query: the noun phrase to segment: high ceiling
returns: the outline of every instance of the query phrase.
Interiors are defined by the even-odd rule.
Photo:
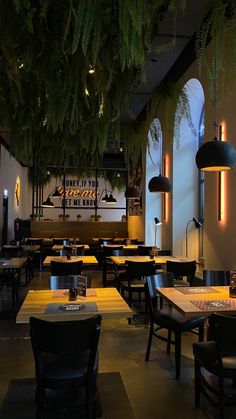
[[[186,1],[186,8],[185,12],[177,17],[175,43],[172,47],[174,37],[173,18],[170,12],[166,13],[160,25],[159,34],[154,36],[152,44],[152,52],[148,54],[142,76],[142,80],[137,87],[131,87],[129,95],[128,105],[123,105],[121,109],[121,123],[130,123],[139,117],[149,99],[154,88],[171,72],[170,76],[172,80],[175,76],[178,78],[177,69],[181,67],[180,72],[185,70],[185,66],[189,65],[191,58],[188,46],[191,42],[193,49],[195,44],[191,41],[197,29],[210,10],[212,4],[212,0],[203,0],[199,1],[193,0]],[[161,54],[154,52],[159,46],[170,44],[170,49],[164,48],[166,51]]]
[[[29,2],[17,2],[11,0],[7,9],[3,0],[0,3],[0,102],[4,104],[0,109],[1,134],[6,139],[5,131],[10,132],[12,147],[18,158],[32,166],[33,149],[39,166],[66,164],[73,155],[77,167],[96,166],[106,151],[119,150],[120,134],[119,130],[120,124],[130,124],[134,121],[141,121],[145,116],[145,109],[154,89],[163,79],[177,81],[194,58],[194,45],[193,38],[196,30],[210,10],[215,0],[134,0],[128,2],[119,0],[99,0],[95,2],[84,0],[68,0],[61,4],[52,0],[29,0]],[[136,143],[137,154],[141,152],[141,145]],[[92,67],[94,75],[89,74]],[[183,5],[184,13],[180,10]]]

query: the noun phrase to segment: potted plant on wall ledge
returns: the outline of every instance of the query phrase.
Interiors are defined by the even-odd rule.
[[[81,218],[81,214],[78,214],[77,217],[77,221],[79,222]]]
[[[94,221],[101,221],[101,215],[98,214],[94,216]]]

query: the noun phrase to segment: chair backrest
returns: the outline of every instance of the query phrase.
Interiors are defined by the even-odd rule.
[[[3,257],[8,258],[20,257],[22,254],[23,250],[21,246],[12,247],[2,246],[2,253]]]
[[[64,240],[62,237],[61,239],[59,238],[56,239],[55,237],[53,240],[53,244],[58,245],[63,245]]]
[[[172,254],[171,250],[158,249],[158,256],[171,256]]]
[[[55,276],[49,276],[48,281],[50,291],[51,290],[65,289],[69,289],[72,288],[77,289],[81,278],[81,276],[79,275],[69,275],[59,276],[53,275]],[[91,278],[90,276],[86,276],[87,280],[87,288],[91,288]]]
[[[53,275],[57,275],[61,276],[66,275],[80,275],[81,273],[83,262],[81,261],[59,262],[61,261],[51,261],[50,265],[51,267],[51,274]]]
[[[149,254],[152,252],[153,248],[153,246],[138,245],[138,255],[145,256],[151,255]]]
[[[196,271],[196,261],[188,261],[184,262],[172,261],[167,260],[166,264],[166,268],[167,272],[171,272],[175,275],[174,276],[175,279],[181,277],[186,276],[190,282],[190,284],[193,279]]]
[[[108,246],[110,245],[106,246],[104,245],[102,249],[103,251],[103,255],[106,256],[117,256],[122,254],[123,247],[122,245],[114,246]]]
[[[208,340],[213,340],[217,342],[219,350],[223,353],[229,351],[236,355],[236,334],[232,331],[235,331],[236,327],[236,317],[232,316],[225,315],[214,313],[208,318]]]
[[[203,277],[204,285],[209,286],[219,286],[230,285],[230,271],[218,270],[203,270]]]
[[[172,272],[164,272],[162,273],[161,273],[146,277],[146,285],[148,301],[150,313],[152,314],[155,310],[157,306],[157,293],[156,289],[158,288],[169,287],[173,287],[174,285],[174,276]]]
[[[155,262],[151,260],[146,262],[133,261],[127,260],[126,262],[125,260],[126,270],[126,274],[127,278],[132,279],[145,277],[146,276],[155,275],[156,271]]]
[[[102,245],[107,245],[112,244],[114,243],[114,239],[112,238],[107,239],[99,238],[99,244]]]
[[[93,374],[101,326],[101,315],[98,315],[81,320],[54,322],[56,321],[46,321],[34,317],[30,317],[30,335],[35,362],[36,374],[36,379],[40,380],[43,378],[46,372],[48,359],[48,354],[52,355],[63,355],[63,362],[70,362],[71,356],[75,355],[79,358],[79,354],[87,352],[88,356],[87,374]],[[59,368],[58,361],[57,363],[57,368]],[[51,362],[54,358],[50,358]]]

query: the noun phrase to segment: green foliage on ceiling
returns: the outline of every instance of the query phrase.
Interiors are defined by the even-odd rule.
[[[199,69],[200,75],[203,68],[206,69],[209,79],[209,90],[211,98],[214,102],[219,101],[219,96],[225,93],[235,79],[236,63],[236,4],[235,0],[214,0],[211,12],[199,28],[198,27],[196,42],[196,51],[198,59]],[[211,41],[210,48],[207,50],[207,45],[210,39]]]
[[[158,31],[158,26],[163,17],[163,13],[168,9],[173,15],[173,23],[178,12],[185,8],[185,0],[66,0],[62,1],[50,0],[8,0],[7,5],[5,0],[0,0],[0,121],[10,132],[12,148],[19,159],[31,161],[34,150],[36,165],[40,167],[50,164],[67,165],[71,155],[80,167],[97,166],[107,145],[107,140],[112,137],[114,151],[118,150],[120,141],[119,124],[120,107],[144,65],[145,58],[150,51],[152,38]]]

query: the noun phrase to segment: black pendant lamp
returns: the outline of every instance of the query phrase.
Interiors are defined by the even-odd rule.
[[[125,192],[125,198],[128,199],[139,199],[140,197],[140,191],[138,187],[136,186],[131,186],[127,188]]]
[[[209,171],[226,171],[231,169],[235,166],[236,162],[236,151],[233,145],[228,142],[219,140],[215,137],[214,139],[206,142],[200,147],[196,155],[196,163],[199,170],[211,172]]]
[[[62,198],[62,196],[60,192],[59,193],[59,188],[57,187],[56,186],[54,192],[49,196],[54,199],[55,198]]]
[[[149,182],[148,187],[150,192],[151,192],[167,193],[171,191],[172,187],[170,180],[166,177],[161,175],[161,173],[160,172],[159,176],[153,177]]]
[[[110,194],[106,200],[106,202],[112,204],[117,202],[116,198],[113,197],[112,193],[110,193]]]
[[[53,208],[54,206],[53,202],[51,201],[49,195],[48,197],[44,202],[43,201],[41,206],[47,208]]]

